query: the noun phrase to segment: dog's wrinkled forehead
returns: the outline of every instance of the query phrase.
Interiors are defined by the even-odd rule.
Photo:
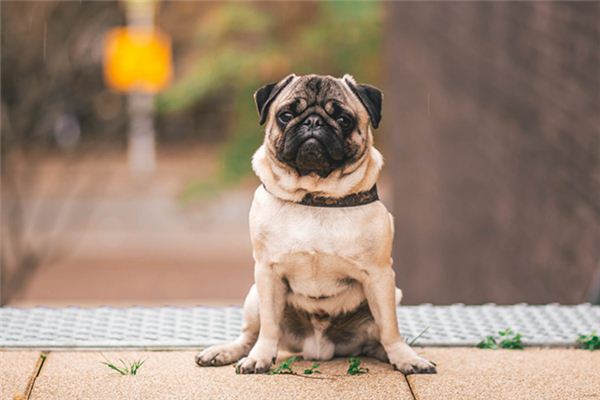
[[[288,107],[297,114],[312,110],[318,107],[323,108],[328,114],[339,108],[361,120],[370,119],[373,127],[377,128],[381,117],[381,91],[369,85],[356,84],[351,76],[347,75],[340,79],[330,76],[308,75],[298,77],[292,80],[287,88],[283,88],[282,93],[277,104],[277,108]]]
[[[324,106],[328,101],[335,100],[342,102],[346,101],[347,97],[341,81],[332,77],[324,76],[304,76],[293,82],[286,98],[296,100],[302,100],[300,103],[306,107],[310,107],[316,105]]]
[[[334,104],[343,105],[354,111],[355,116],[363,120],[362,116],[365,111],[373,127],[377,128],[381,119],[382,93],[379,89],[367,84],[357,84],[349,74],[340,79],[329,76],[314,75],[298,76],[292,73],[279,82],[268,84],[260,88],[255,92],[254,97],[260,117],[259,121],[261,125],[265,123],[271,109],[288,106],[298,113],[310,107],[323,107],[329,113]],[[291,105],[292,101],[297,103]]]

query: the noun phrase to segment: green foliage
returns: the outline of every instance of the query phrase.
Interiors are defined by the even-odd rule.
[[[269,372],[270,375],[291,375],[315,379],[327,379],[325,378],[306,376],[307,375],[321,374],[321,371],[319,370],[320,364],[315,362],[309,367],[303,370],[303,375],[299,375],[292,367],[294,363],[300,359],[298,356],[292,356],[283,361]],[[368,368],[361,368],[361,359],[357,357],[353,357],[348,360],[349,366],[347,372],[350,375],[360,375],[368,372]],[[236,367],[236,373],[239,373],[238,367]]]
[[[207,190],[218,190],[224,186],[234,184],[249,174],[251,156],[262,140],[262,132],[258,125],[258,117],[252,98],[254,91],[264,84],[276,81],[293,72],[297,74],[316,73],[340,76],[344,73],[352,73],[358,80],[376,84],[380,75],[381,9],[380,2],[341,2],[306,3],[301,7],[292,7],[287,4],[270,3],[269,7],[253,2],[214,3],[198,26],[195,44],[196,56],[173,85],[158,96],[156,102],[157,110],[164,113],[177,112],[217,99],[228,105],[213,117],[227,121],[228,131],[218,133],[223,134],[218,176],[210,185],[193,182],[185,195],[187,200],[207,194]]]
[[[368,368],[363,368],[359,365],[361,365],[361,359],[357,357],[352,357],[348,359],[349,365],[347,372],[347,374],[352,375],[358,375],[363,374],[368,372]]]
[[[498,347],[496,340],[493,336],[486,336],[484,340],[483,340],[477,344],[477,347],[483,349],[497,349]]]
[[[292,369],[292,364],[296,362],[298,360],[298,356],[292,356],[282,362],[272,370],[268,373],[272,375],[283,374],[295,374],[295,373]]]
[[[521,340],[523,336],[519,333],[515,332],[510,328],[506,329],[498,332],[499,337],[497,338],[493,336],[488,336],[477,345],[478,348],[487,349],[496,349],[500,348],[505,349],[523,349],[524,347]]]
[[[145,360],[138,360],[130,363],[126,363],[123,359],[118,359],[121,365],[117,365],[116,363],[111,362],[107,360],[101,363],[105,365],[109,368],[113,370],[122,375],[137,375],[137,373],[140,368],[144,364]]]
[[[271,375],[299,375],[292,369],[292,365],[300,358],[297,356],[293,356],[283,361],[277,366],[268,373]],[[304,369],[303,374],[308,375],[319,374],[322,372],[318,369],[320,365],[318,363],[314,363],[308,368]]]
[[[524,347],[521,340],[523,336],[519,333],[514,332],[508,327],[506,330],[498,332],[502,340],[500,342],[499,347],[505,349],[523,349]]]
[[[313,363],[310,368],[305,369],[303,373],[307,375],[311,375],[316,373],[320,374],[322,372],[318,369],[320,365],[317,363]]]
[[[577,340],[578,345],[579,343],[580,348],[592,351],[600,349],[600,338],[595,331],[588,335],[580,335]]]
[[[206,179],[208,180],[196,181],[192,182],[185,187],[183,192],[180,196],[181,203],[188,204],[198,197],[207,198],[213,195],[219,191],[222,186],[220,180],[216,179]]]

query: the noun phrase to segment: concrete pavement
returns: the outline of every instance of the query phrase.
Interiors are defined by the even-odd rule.
[[[438,363],[438,375],[411,376],[407,379],[388,365],[368,359],[362,361],[369,371],[366,375],[352,376],[346,374],[347,360],[340,359],[320,364],[322,373],[308,377],[284,375],[236,375],[233,367],[201,368],[195,365],[193,359],[195,351],[154,351],[150,352],[118,351],[70,351],[50,352],[34,383],[29,399],[241,399],[245,400],[286,398],[295,399],[414,399],[423,400],[448,399],[600,399],[600,353],[573,349],[484,350],[471,348],[417,348],[419,353]],[[40,352],[35,351],[26,352],[1,351],[0,355],[1,399],[13,399],[27,391],[28,382],[35,371]],[[100,363],[106,359],[116,361],[121,358],[129,361],[146,360],[136,376],[122,376]],[[310,362],[299,362],[293,366],[301,372]]]

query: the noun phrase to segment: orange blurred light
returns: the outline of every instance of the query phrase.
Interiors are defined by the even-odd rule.
[[[172,74],[171,53],[170,41],[167,37],[154,28],[121,27],[110,30],[105,37],[104,46],[104,74],[106,82],[111,88],[121,91],[127,91],[138,90],[150,93],[156,93],[168,84]]]

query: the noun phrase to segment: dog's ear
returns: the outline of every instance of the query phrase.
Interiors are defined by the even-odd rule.
[[[270,106],[279,93],[293,80],[296,75],[290,74],[280,81],[276,83],[268,84],[258,89],[254,94],[254,98],[258,111],[260,117],[259,121],[261,125],[264,124],[267,118]]]
[[[348,75],[344,75],[343,79],[352,91],[359,99],[368,112],[373,128],[378,128],[380,122],[382,117],[382,105],[383,93],[376,87],[366,84],[357,84],[352,76]]]

